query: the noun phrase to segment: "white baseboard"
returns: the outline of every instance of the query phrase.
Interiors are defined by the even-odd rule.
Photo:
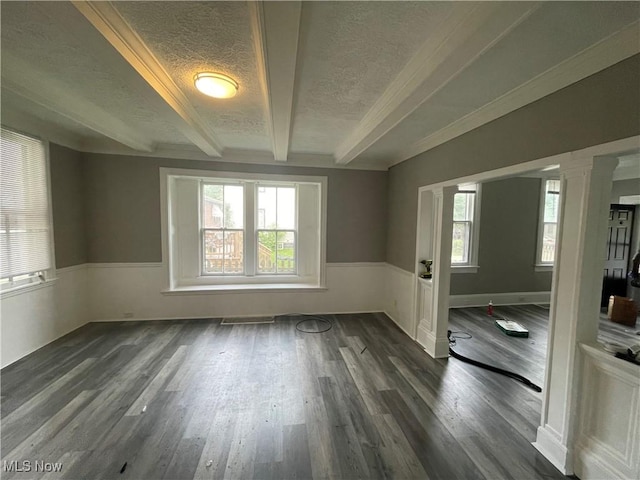
[[[562,444],[560,435],[547,425],[538,427],[536,440],[532,445],[555,466],[559,471],[565,475],[573,475],[572,461],[570,457],[568,449]]]
[[[247,315],[237,315],[233,314],[220,316],[183,316],[163,317],[109,318],[93,320],[88,323],[103,323],[126,322],[164,321],[197,320],[232,318],[261,317],[270,317],[302,315],[331,315],[354,314],[367,314],[382,313],[378,310],[376,311],[343,311],[301,312],[266,313],[258,313]]]
[[[403,332],[411,338],[413,338],[412,334],[406,329],[404,325],[400,322],[392,315],[387,311],[382,312],[391,319]]]
[[[512,305],[535,304],[550,304],[551,292],[542,292],[520,292],[498,293],[477,294],[465,295],[454,295],[450,296],[450,308],[474,307],[481,306],[487,306],[491,301],[493,305]]]
[[[418,335],[417,342],[424,348],[425,352],[433,358],[447,358],[449,355],[449,342],[447,338],[438,338],[432,333],[420,328],[420,325],[418,328]]]

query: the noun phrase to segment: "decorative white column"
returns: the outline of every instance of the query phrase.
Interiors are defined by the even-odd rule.
[[[573,473],[573,441],[577,420],[577,397],[580,390],[581,359],[578,344],[582,342],[595,342],[597,337],[602,279],[605,257],[606,234],[613,172],[617,164],[617,159],[588,157],[572,154],[570,158],[560,163],[561,185],[561,205],[549,324],[549,337],[541,423],[534,446],[542,453],[563,473],[569,475]]]
[[[457,191],[457,186],[450,187],[440,187],[433,189],[433,273],[431,289],[431,301],[424,303],[428,309],[418,326],[418,341],[429,355],[435,358],[441,358],[448,357],[448,343],[447,334],[449,310],[450,277],[453,219],[453,204],[454,196]]]

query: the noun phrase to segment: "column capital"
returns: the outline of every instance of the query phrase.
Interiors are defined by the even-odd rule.
[[[565,178],[579,176],[589,172],[597,174],[611,173],[618,166],[618,158],[613,156],[595,156],[577,152],[571,154],[569,158],[560,162],[560,166],[559,171]]]

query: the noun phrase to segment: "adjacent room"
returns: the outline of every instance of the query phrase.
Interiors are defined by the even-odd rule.
[[[640,6],[639,2],[461,2],[99,1],[1,1],[0,321],[2,479],[409,478],[637,479],[640,475]]]

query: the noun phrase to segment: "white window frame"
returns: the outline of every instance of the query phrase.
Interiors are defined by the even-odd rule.
[[[37,141],[41,143],[43,150],[45,169],[48,210],[47,215],[48,231],[49,235],[48,245],[50,262],[49,263],[49,268],[42,270],[0,279],[0,299],[29,292],[36,289],[52,285],[57,279],[56,275],[55,252],[53,224],[53,210],[50,167],[50,154],[49,141],[14,129],[8,128],[3,125],[1,128],[6,131],[21,135]]]
[[[160,174],[162,247],[166,284],[163,294],[175,294],[212,293],[235,291],[239,292],[300,289],[305,290],[325,290],[326,274],[326,222],[327,200],[327,177],[316,176],[266,174],[166,168],[160,167]],[[245,188],[245,250],[244,254],[245,268],[245,275],[196,275],[186,283],[179,275],[181,266],[176,258],[176,231],[177,213],[173,211],[175,205],[174,196],[178,195],[173,185],[177,179],[192,180],[198,181],[198,189],[201,181],[212,183],[224,182],[253,184],[256,188]],[[296,262],[297,270],[296,274],[284,273],[277,274],[257,273],[257,233],[258,229],[257,190],[259,184],[266,186],[308,186],[307,192],[316,187],[319,197],[314,200],[317,204],[317,239],[314,232],[313,254],[305,258],[314,265],[312,274],[308,274],[309,264],[305,264],[306,273],[300,272],[301,264],[305,262],[300,253],[299,234],[298,229],[300,225],[296,224]],[[202,243],[198,240],[198,266],[202,265]],[[199,227],[203,217],[198,210],[196,223]],[[198,192],[197,209],[201,209],[201,198]],[[299,189],[297,189],[296,204],[300,205]],[[196,237],[202,238],[199,230]],[[254,208],[246,208],[248,204]]]
[[[476,273],[480,267],[478,261],[479,241],[480,223],[481,201],[481,183],[474,184],[458,185],[458,193],[466,193],[474,191],[474,206],[470,222],[470,232],[469,236],[470,242],[467,254],[467,262],[461,263],[457,263],[451,262],[451,273]],[[454,220],[452,224],[460,223]]]
[[[560,181],[559,177],[544,177],[541,182],[541,190],[539,206],[537,243],[536,248],[536,258],[534,268],[535,271],[539,272],[552,271],[556,262],[544,262],[542,259],[542,252],[544,245],[543,239],[544,237],[544,227],[545,223],[553,223],[544,221],[544,214],[546,198],[547,186],[548,181]],[[559,185],[558,217],[559,216],[561,188],[562,188],[561,183]],[[556,235],[558,232],[558,222],[556,219]],[[557,245],[557,237],[556,239],[556,247]]]

